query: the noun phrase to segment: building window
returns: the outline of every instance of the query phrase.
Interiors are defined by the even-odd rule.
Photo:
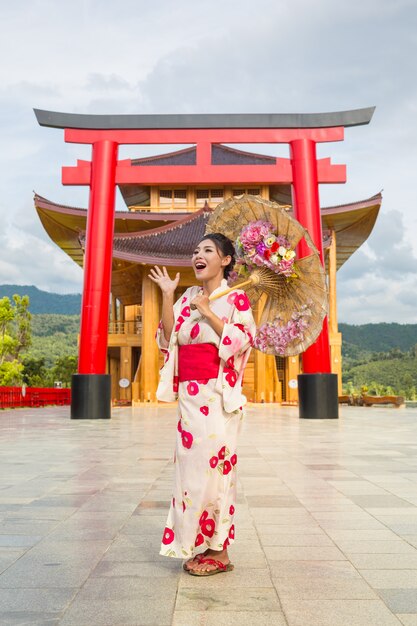
[[[187,205],[187,189],[160,189],[159,194],[159,206],[166,208],[185,208]]]
[[[259,195],[261,194],[261,190],[258,186],[253,188],[236,188],[232,190],[232,195],[235,197],[240,196],[244,194],[255,195]]]
[[[223,201],[224,197],[224,193],[223,189],[219,188],[215,189],[204,189],[196,189],[196,207],[203,207],[206,202],[212,207],[216,206],[218,204]]]

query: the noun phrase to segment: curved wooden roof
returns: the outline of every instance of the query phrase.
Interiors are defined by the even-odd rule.
[[[112,293],[125,304],[140,303],[142,274],[144,267],[159,263],[171,267],[191,267],[190,259],[194,246],[204,233],[206,225],[211,209],[207,206],[193,213],[175,212],[164,213],[132,212],[116,212],[113,252]],[[333,230],[337,241],[337,268],[339,269],[347,260],[366,240],[372,231],[382,202],[382,195],[380,193],[365,200],[321,209],[323,234],[323,244],[326,249],[330,243]],[[44,227],[53,241],[59,245],[78,265],[83,266],[83,248],[87,214],[87,210],[53,203],[35,194],[35,206]]]
[[[80,239],[86,228],[87,210],[55,203],[35,193],[34,200],[35,206],[42,224],[51,239],[79,265],[83,267],[83,254]],[[143,230],[157,228],[189,216],[190,212],[176,211],[152,213],[147,211],[117,211],[115,218],[115,233],[137,233]]]
[[[378,215],[382,201],[382,194],[378,193],[370,198],[359,202],[352,203],[334,206],[321,209],[323,233],[326,231],[334,231],[336,239],[337,265],[338,270],[349,258],[368,238],[372,231]]]

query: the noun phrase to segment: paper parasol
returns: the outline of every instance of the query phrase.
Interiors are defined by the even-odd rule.
[[[231,287],[244,288],[253,306],[264,294],[264,306],[260,317],[254,342],[254,347],[265,353],[283,356],[293,356],[306,350],[318,337],[321,331],[324,318],[327,314],[327,292],[325,274],[318,252],[306,229],[281,206],[256,196],[244,195],[237,198],[232,198],[218,205],[210,217],[206,227],[206,234],[220,232],[230,238],[236,246],[238,274],[229,281]],[[309,256],[299,259],[294,258],[296,246],[303,238],[312,252]]]

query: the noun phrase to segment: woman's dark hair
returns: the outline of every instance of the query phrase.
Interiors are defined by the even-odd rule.
[[[221,233],[209,233],[201,238],[200,242],[209,239],[215,243],[217,250],[221,252],[225,256],[231,256],[231,260],[229,264],[224,268],[224,277],[226,280],[233,269],[235,262],[235,249],[233,244],[231,240],[227,237]]]

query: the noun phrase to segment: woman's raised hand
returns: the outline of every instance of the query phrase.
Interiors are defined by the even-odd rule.
[[[169,295],[173,295],[178,285],[180,278],[180,273],[177,273],[174,279],[171,279],[167,271],[165,265],[161,268],[157,266],[153,266],[155,267],[150,269],[149,278],[159,286],[163,294]]]

